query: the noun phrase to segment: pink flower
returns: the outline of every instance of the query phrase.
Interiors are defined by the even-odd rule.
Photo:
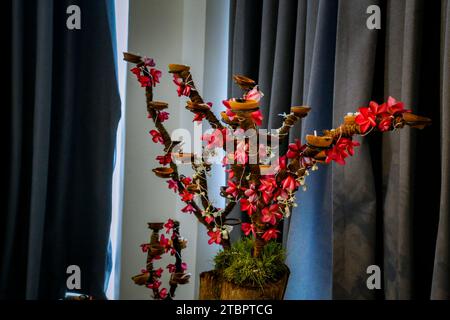
[[[143,57],[142,61],[143,61],[145,65],[150,67],[154,67],[155,65],[154,59],[147,57]]]
[[[183,271],[187,270],[188,266],[187,268],[187,263],[183,262],[181,264],[181,270]]]
[[[154,275],[159,278],[160,278],[163,272],[163,270],[164,269],[160,268],[154,271]]]
[[[196,212],[196,209],[190,204],[189,204],[182,209],[180,210],[184,213],[191,213]]]
[[[201,140],[202,140],[207,142],[207,147],[208,149],[212,149],[217,147],[222,148],[224,144],[224,133],[226,136],[226,129],[223,131],[219,129],[215,129],[212,134],[206,134],[202,135]]]
[[[162,111],[158,113],[158,121],[162,123],[163,122],[169,119],[169,113],[164,111]]]
[[[256,210],[256,205],[249,201],[248,199],[242,198],[241,200],[240,198],[241,210],[243,211],[247,211],[247,213],[250,217]]]
[[[262,125],[263,117],[261,110],[256,111],[251,113],[251,118],[254,123],[258,126],[260,126]]]
[[[278,233],[280,233],[281,232],[276,229],[273,228],[268,230],[262,235],[262,238],[266,241],[268,241],[272,239],[276,239],[278,237]]]
[[[152,140],[155,144],[156,143],[160,142],[158,143],[164,144],[164,140],[162,136],[159,131],[155,130],[152,130],[148,133],[152,136]]]
[[[217,231],[208,231],[207,235],[211,237],[210,238],[208,241],[208,244],[214,244],[212,243],[220,244],[222,240],[221,238],[221,234],[222,234],[220,229],[215,230]]]
[[[235,160],[236,160],[238,164],[243,164],[247,163],[248,159],[248,151],[249,147],[244,140],[241,140],[237,145],[237,147],[235,153]]]
[[[147,284],[147,288],[152,289],[158,289],[160,287],[161,283],[161,281],[157,280],[151,283]]]
[[[253,224],[247,223],[242,223],[241,226],[241,228],[245,235],[247,236],[251,233],[254,235],[252,236],[256,236],[255,228]]]
[[[168,293],[167,289],[165,288],[164,288],[160,290],[158,296],[159,294],[159,298],[161,299],[165,299],[167,297]]]
[[[262,211],[262,221],[268,223],[273,224],[271,225],[276,225],[277,219],[281,219],[282,218],[282,214],[279,212],[279,208],[278,204],[274,204],[269,207],[265,207]]]
[[[169,264],[165,267],[168,269],[169,273],[174,273],[176,270],[176,266],[173,264]]]
[[[172,179],[167,181],[168,185],[169,190],[170,189],[173,189],[174,192],[178,192],[178,185],[176,181]]]
[[[166,227],[166,233],[169,233],[172,228],[173,230],[174,225],[174,221],[172,219],[168,219],[166,223],[167,224],[164,224],[165,229]]]
[[[170,164],[172,162],[171,155],[169,154],[165,154],[167,155],[161,155],[156,157],[156,160],[159,161],[159,164],[164,165]]]
[[[256,192],[256,187],[254,183],[253,183],[251,184],[250,184],[249,188],[245,189],[243,186],[242,190],[244,190],[244,194],[249,202],[253,202],[252,203],[256,201],[258,197],[257,190]]]
[[[258,86],[256,86],[246,94],[244,98],[247,100],[254,100],[259,102],[264,95],[261,91],[260,91]]]
[[[293,176],[289,175],[282,181],[282,188],[287,191],[291,192],[295,190],[299,185],[299,184]]]
[[[407,112],[411,112],[411,110],[408,110],[404,109],[404,103],[400,101],[398,101],[394,98],[390,96],[389,96],[387,101],[386,104],[386,108],[388,113],[392,115],[395,115],[401,113]]]

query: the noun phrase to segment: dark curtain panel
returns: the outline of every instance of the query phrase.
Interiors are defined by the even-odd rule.
[[[291,276],[286,294],[287,299],[374,299],[449,298],[449,174],[448,169],[450,140],[448,111],[450,107],[450,6],[449,1],[395,0],[370,0],[262,1],[234,0],[231,5],[230,38],[230,74],[241,73],[258,80],[265,95],[261,108],[266,118],[264,125],[270,128],[277,128],[282,120],[277,114],[289,111],[291,105],[307,104],[313,109],[302,124],[291,130],[291,137],[303,137],[312,131],[339,125],[344,115],[373,100],[382,101],[390,95],[400,99],[415,112],[433,118],[433,126],[421,132],[407,128],[397,132],[360,138],[361,146],[344,167],[338,165],[324,166],[307,179],[308,191],[298,193],[299,206],[294,210],[285,234]],[[374,264],[380,266],[383,275],[382,290],[368,290],[366,268]],[[377,4],[381,10],[381,30],[370,30],[366,27],[367,7]],[[238,89],[232,85],[230,76],[230,96],[238,96]]]
[[[2,128],[6,144],[6,165],[2,167],[3,182],[7,195],[2,195],[0,229],[0,298],[32,299],[43,298],[56,299],[64,297],[67,275],[66,270],[69,265],[78,265],[81,270],[81,292],[104,298],[104,286],[108,257],[107,252],[111,211],[111,189],[116,129],[120,115],[120,106],[115,69],[115,58],[109,9],[114,7],[106,1],[7,0],[2,16],[5,44],[3,49],[10,57],[5,63],[7,81],[10,91],[6,93],[6,128]],[[66,26],[68,5],[78,5],[81,10],[81,30],[68,30]]]

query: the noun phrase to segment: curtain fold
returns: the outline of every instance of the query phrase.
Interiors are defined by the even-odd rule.
[[[11,41],[11,66],[9,70],[11,77],[10,107],[8,111],[10,123],[7,139],[10,152],[8,162],[9,171],[6,180],[8,195],[2,209],[7,215],[1,220],[0,255],[0,297],[4,299],[62,299],[66,291],[67,267],[75,264],[81,268],[81,287],[80,292],[93,295],[99,299],[105,298],[104,290],[111,209],[111,190],[116,129],[120,114],[120,104],[116,78],[112,35],[115,31],[110,29],[107,1],[61,1],[43,0],[37,1],[15,0],[11,2],[10,11],[3,14],[10,23],[8,30]],[[81,30],[70,30],[66,29],[67,6],[77,4],[81,10]]]
[[[450,299],[450,278],[449,274],[450,266],[449,257],[450,259],[449,218],[450,210],[449,199],[450,177],[450,170],[448,161],[443,161],[441,171],[442,177],[440,195],[439,224],[434,262],[433,277],[431,295],[431,299]],[[440,82],[440,86],[441,93],[440,98],[441,130],[441,137],[440,141],[441,149],[441,159],[449,159],[450,155],[450,143],[448,138],[450,134],[450,93],[448,89],[450,86],[450,1],[442,1],[441,20],[441,44],[440,67],[441,73]]]
[[[298,206],[294,211],[284,236],[288,250],[287,262],[292,272],[286,294],[287,299],[377,299],[448,298],[448,255],[448,154],[449,140],[448,129],[449,11],[448,1],[426,2],[422,0],[269,1],[256,2],[233,0],[232,5],[230,31],[230,74],[243,73],[257,80],[265,94],[261,105],[266,120],[262,125],[273,129],[280,125],[279,113],[287,112],[291,105],[307,104],[313,107],[308,117],[291,131],[291,139],[340,124],[344,115],[373,100],[383,101],[390,95],[402,101],[416,113],[433,118],[433,126],[420,132],[406,128],[397,132],[360,138],[361,146],[345,166],[322,166],[307,179],[308,191],[297,193]],[[379,265],[382,271],[382,290],[369,290],[366,285],[369,265]],[[377,4],[381,10],[381,30],[371,30],[366,27],[367,7]],[[435,150],[431,165],[429,150]],[[235,97],[239,91],[234,88],[230,93]]]

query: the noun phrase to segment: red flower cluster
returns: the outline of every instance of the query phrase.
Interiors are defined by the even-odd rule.
[[[143,87],[147,87],[156,86],[156,83],[159,83],[159,80],[161,76],[161,71],[154,68],[147,68],[150,66],[146,64],[144,66],[131,69],[131,72],[136,75],[137,79],[140,83],[142,88]]]
[[[189,97],[191,92],[192,88],[189,84],[184,83],[182,78],[181,78],[176,74],[174,74],[173,77],[173,81],[174,83],[177,87],[177,92],[179,97],[184,96]]]
[[[326,151],[326,163],[330,163],[332,160],[336,162],[341,165],[345,165],[345,161],[344,159],[349,156],[353,156],[354,154],[354,147],[361,145],[357,142],[351,140],[353,139],[347,138],[340,138],[334,146]]]
[[[355,121],[360,127],[360,131],[363,135],[371,128],[377,127],[381,132],[387,131],[391,129],[395,116],[399,115],[405,112],[410,112],[410,110],[404,109],[404,102],[398,101],[393,97],[389,97],[387,101],[381,105],[378,105],[376,102],[372,101],[369,103],[369,107],[363,107],[359,108],[359,113],[355,119]]]

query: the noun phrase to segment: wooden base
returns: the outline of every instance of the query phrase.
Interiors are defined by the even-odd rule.
[[[259,287],[239,286],[225,280],[215,271],[208,271],[200,274],[200,279],[199,300],[281,300],[283,299],[289,276],[289,271],[286,272],[281,279],[276,282],[267,284],[263,288]]]

